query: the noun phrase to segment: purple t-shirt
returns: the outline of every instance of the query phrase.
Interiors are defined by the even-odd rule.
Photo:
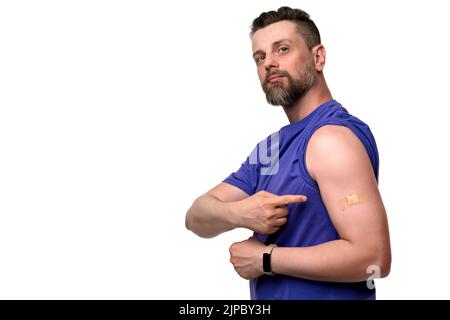
[[[241,189],[250,196],[262,190],[278,195],[295,194],[302,194],[308,197],[308,202],[288,205],[289,214],[287,223],[281,227],[279,231],[269,236],[264,234],[254,233],[256,237],[266,244],[274,243],[281,247],[308,247],[339,239],[338,234],[323,203],[317,183],[312,178],[307,171],[305,161],[306,146],[313,133],[320,127],[326,125],[340,125],[348,127],[360,140],[368,153],[375,175],[378,181],[378,153],[375,140],[368,126],[357,118],[351,115],[334,99],[319,106],[311,113],[301,120],[283,127],[259,143],[238,170],[227,177],[224,181]],[[314,281],[282,275],[263,275],[250,281],[251,299],[375,299],[375,289],[370,289],[366,282],[346,283],[341,283]]]

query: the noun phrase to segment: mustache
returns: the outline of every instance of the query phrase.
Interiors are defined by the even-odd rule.
[[[286,71],[280,70],[278,71],[266,74],[266,76],[264,80],[265,83],[267,83],[270,77],[275,76],[279,76],[290,77],[289,73]]]

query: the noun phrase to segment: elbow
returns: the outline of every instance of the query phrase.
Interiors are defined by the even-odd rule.
[[[380,248],[377,250],[372,251],[375,253],[372,257],[371,261],[373,262],[369,268],[368,269],[368,273],[370,268],[371,270],[372,268],[372,272],[375,272],[374,276],[378,278],[383,278],[387,277],[390,273],[391,267],[391,251],[389,247],[387,248]]]
[[[187,230],[191,230],[192,226],[192,223],[189,211],[186,213],[185,220],[185,226]]]
[[[387,241],[382,241],[382,245],[378,248],[377,253],[378,251],[378,259],[380,267],[380,277],[383,278],[387,277],[390,273],[391,267],[391,262],[392,258],[390,244],[390,240],[385,240]]]
[[[379,261],[380,265],[380,277],[383,278],[387,277],[390,273],[391,267],[391,253],[389,249],[388,252],[383,252],[381,256]]]
[[[192,211],[192,207],[190,208],[186,214],[185,219],[185,225],[186,229],[192,232],[196,235],[202,238],[211,238],[217,235],[215,234],[210,234],[205,232],[197,220],[198,220],[195,215]],[[195,203],[195,201],[193,205],[194,207]]]
[[[194,211],[198,200],[200,197],[196,199],[188,210],[185,217],[185,225],[186,229],[195,233],[195,226],[196,222],[195,211]]]
[[[195,218],[191,212],[189,211],[188,211],[185,218],[185,225],[186,229],[192,232],[198,236],[203,237],[204,237],[201,233],[201,228],[199,228],[197,222],[196,224]]]
[[[361,272],[365,273],[366,281],[368,275],[370,279],[385,278],[390,274],[391,268],[391,252],[389,243],[385,244],[373,243],[371,244],[367,244],[359,248],[361,255],[361,262],[360,266],[361,268]]]
[[[203,238],[206,238],[196,226],[194,219],[189,212],[186,215],[185,221],[185,225],[186,229],[190,231],[196,235]]]

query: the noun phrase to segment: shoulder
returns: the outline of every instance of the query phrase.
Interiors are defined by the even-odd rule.
[[[333,151],[337,151],[343,148],[356,147],[357,145],[361,145],[360,141],[350,128],[343,125],[325,125],[320,127],[312,134],[308,144],[308,148],[312,151],[321,153]]]
[[[306,153],[306,163],[312,177],[316,180],[317,176],[321,174],[326,175],[335,174],[339,172],[347,172],[352,170],[359,166],[365,166],[370,169],[371,165],[366,151],[362,143],[352,130],[344,125],[324,125],[317,129],[312,135],[308,143]]]

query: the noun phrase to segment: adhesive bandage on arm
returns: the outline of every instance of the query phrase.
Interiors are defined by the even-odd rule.
[[[352,193],[339,200],[339,207],[343,210],[352,206],[363,202],[367,200],[367,198],[365,195],[358,193]]]

